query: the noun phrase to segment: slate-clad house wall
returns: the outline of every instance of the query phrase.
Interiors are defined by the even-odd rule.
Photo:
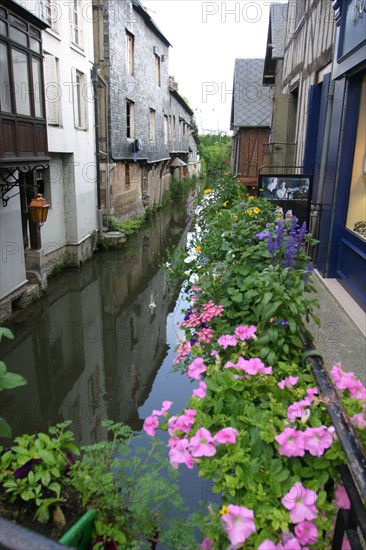
[[[263,155],[264,147],[268,142],[269,138],[272,110],[272,90],[262,85],[262,79],[264,64],[264,59],[236,59],[235,61],[232,108],[231,115],[231,128],[233,132],[233,139],[232,156],[234,175],[240,179],[244,185],[251,185],[256,184],[259,167],[263,165]]]
[[[170,94],[169,61],[169,42],[161,32],[139,0],[123,0],[116,2],[104,0],[94,0],[95,61],[104,84],[99,83],[100,149],[106,154],[102,158],[102,195],[106,210],[119,219],[143,213],[146,206],[160,201],[172,180],[170,162],[178,155],[186,162],[189,151],[190,118],[194,114],[175,89]],[[105,93],[109,98],[105,102]]]

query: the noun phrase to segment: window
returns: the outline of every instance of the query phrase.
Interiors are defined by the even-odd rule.
[[[128,139],[134,139],[134,103],[131,101],[127,100],[126,105],[126,116],[127,130],[126,135]]]
[[[78,70],[72,69],[73,94],[74,122],[75,128],[86,129],[87,125],[86,114],[86,106],[83,94],[86,82],[85,75]]]
[[[2,9],[0,16],[1,41],[0,46],[0,110],[4,113],[12,113],[22,116],[44,118],[44,109],[41,50],[41,34],[39,30]]]
[[[8,49],[4,44],[0,43],[0,103],[0,107],[3,112],[10,113],[12,112],[10,89],[9,66],[8,61]]]
[[[47,121],[49,125],[61,125],[61,89],[59,83],[59,79],[58,60],[55,56],[44,53],[44,69],[45,93],[47,117]]]
[[[176,118],[174,114],[173,117],[173,139],[176,139]]]
[[[126,70],[128,74],[133,75],[134,73],[134,36],[126,30]]]
[[[41,29],[33,25],[28,18],[23,18],[4,7],[4,3],[0,3],[0,126],[1,130],[0,149],[0,158],[3,159],[16,157],[31,160],[47,156],[47,136],[44,103],[43,65],[41,35]]]
[[[126,190],[130,188],[131,181],[130,176],[130,165],[129,163],[125,163],[125,188]]]
[[[80,48],[83,46],[82,39],[82,20],[81,11],[80,0],[72,0],[70,4],[70,8],[71,12],[70,16],[71,30],[71,42]]]
[[[150,109],[150,142],[154,142],[155,141],[156,131],[156,112],[154,109]]]
[[[305,12],[305,0],[298,0],[294,3],[295,15],[295,30],[302,20],[303,20]]]
[[[168,116],[164,115],[164,143],[167,144],[168,142]]]
[[[59,33],[59,28],[60,12],[61,6],[57,5],[56,0],[41,0],[41,4],[42,18],[47,21],[51,28],[54,32]]]
[[[366,240],[366,190],[365,186],[366,170],[366,143],[365,126],[364,122],[366,117],[366,76],[364,76],[361,89],[360,108],[359,112],[355,146],[352,171],[350,191],[346,224],[346,228],[351,231],[360,238]]]
[[[153,54],[155,55],[155,78],[156,84],[159,88],[161,85],[161,71],[160,58],[157,54]]]

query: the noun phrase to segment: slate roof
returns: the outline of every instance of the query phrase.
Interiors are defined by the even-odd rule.
[[[231,120],[231,125],[238,127],[270,127],[273,107],[272,95],[272,90],[268,87],[264,86],[262,82],[264,65],[264,59],[249,59],[243,58],[235,60],[234,78]]]
[[[170,43],[160,30],[147,11],[140,0],[132,0],[132,5],[136,10],[144,19],[147,26],[164,42],[166,46],[170,47],[171,45]]]
[[[286,34],[287,15],[288,9],[288,4],[272,4],[270,7],[270,20],[271,30],[272,54],[272,59],[283,59],[284,55],[285,40]]]

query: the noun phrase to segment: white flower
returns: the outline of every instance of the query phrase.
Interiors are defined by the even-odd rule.
[[[185,263],[190,263],[194,261],[196,259],[195,256],[191,255],[189,256],[187,256],[184,260]]]
[[[193,273],[190,277],[189,282],[194,284],[195,283],[199,280],[199,276],[195,273]]]

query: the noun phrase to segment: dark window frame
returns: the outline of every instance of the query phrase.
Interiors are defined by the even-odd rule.
[[[38,28],[36,22],[30,13],[29,20],[27,15],[13,11],[1,5],[0,10],[1,33],[0,41],[5,49],[5,53],[8,64],[8,81],[2,83],[5,89],[4,93],[9,94],[9,101],[11,108],[11,112],[2,109],[2,97],[0,93],[0,128],[2,128],[11,144],[5,143],[4,133],[1,134],[0,145],[0,158],[2,162],[6,161],[13,163],[18,160],[27,162],[42,158],[48,158],[47,145],[47,132],[46,111],[44,87],[42,39],[42,23]],[[20,91],[16,86],[13,59],[13,51],[24,56],[28,74],[28,80],[21,83]],[[25,114],[17,111],[17,100],[21,102],[22,98],[19,93],[29,100],[30,106],[30,112]],[[39,67],[37,74],[39,81],[36,91],[35,87],[34,60]]]

